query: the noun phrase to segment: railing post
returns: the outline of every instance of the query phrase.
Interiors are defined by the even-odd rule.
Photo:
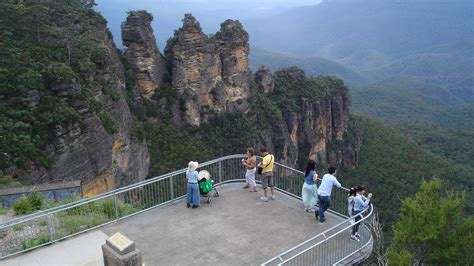
[[[325,240],[323,243],[324,249],[323,247],[324,252],[323,253],[323,257],[324,265],[329,265],[328,248],[327,238],[324,234]]]
[[[51,214],[47,214],[46,216],[48,232],[49,242],[52,242],[53,240],[53,226],[52,224],[53,222],[50,216],[51,216]]]
[[[218,172],[219,178],[219,183],[222,183],[222,160],[219,160],[218,164],[218,168],[219,174]]]
[[[169,186],[171,194],[171,199],[169,200],[173,200],[175,198],[174,195],[174,184],[173,177],[175,176],[172,176],[169,178],[170,182]]]
[[[117,197],[115,192],[113,195],[114,202],[115,218],[116,218],[115,221],[117,221],[119,217],[119,212],[118,210]]]

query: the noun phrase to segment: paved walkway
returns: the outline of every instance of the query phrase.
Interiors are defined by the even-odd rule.
[[[49,246],[44,247],[1,261],[0,259],[0,265],[10,266],[25,265],[65,265],[102,266],[103,264],[101,245],[104,244],[108,236],[98,229],[63,241],[58,242]]]
[[[105,243],[106,235],[111,236],[118,231],[133,240],[142,252],[145,265],[203,265],[257,265],[341,221],[340,217],[327,213],[327,223],[320,224],[314,219],[314,214],[305,212],[301,201],[277,192],[275,200],[267,202],[259,201],[260,194],[241,189],[242,184],[226,184],[219,188],[220,197],[212,198],[210,205],[203,201],[199,209],[187,209],[184,200],[153,209],[86,234],[64,241],[0,262],[9,265],[102,265],[100,244]]]

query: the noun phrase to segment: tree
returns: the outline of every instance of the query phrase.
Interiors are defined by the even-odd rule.
[[[374,238],[373,251],[372,256],[374,261],[375,260],[377,261],[372,263],[382,266],[388,265],[387,264],[387,249],[385,245],[385,242],[383,230],[383,226],[379,218],[378,211],[376,210],[375,209],[371,219],[371,231]]]
[[[396,265],[400,264],[407,265],[407,264],[418,265],[425,263],[429,264],[448,265],[458,264],[463,265],[472,265],[474,261],[472,250],[474,250],[474,220],[472,215],[467,215],[462,212],[466,204],[464,194],[456,193],[443,189],[443,183],[439,178],[435,178],[430,181],[423,181],[419,190],[412,199],[411,197],[404,199],[399,212],[400,217],[393,227],[394,235],[394,241],[389,252],[389,262]]]

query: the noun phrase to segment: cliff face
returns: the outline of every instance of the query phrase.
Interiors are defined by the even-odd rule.
[[[146,145],[132,142],[131,138],[132,124],[132,117],[128,105],[124,99],[125,85],[124,69],[119,59],[116,48],[111,35],[103,24],[97,30],[103,38],[100,42],[107,51],[107,56],[96,65],[96,71],[72,83],[56,84],[51,88],[56,94],[73,103],[73,108],[81,115],[82,124],[76,123],[66,128],[57,127],[53,142],[47,145],[46,152],[53,163],[49,169],[37,167],[32,164],[20,169],[13,168],[7,169],[6,173],[18,178],[22,183],[29,184],[45,183],[56,180],[81,180],[84,194],[95,195],[115,188],[142,180],[147,176],[149,165],[149,155]],[[92,110],[89,100],[78,100],[78,96],[81,86],[81,82],[92,81],[102,79],[92,87],[89,92],[90,101],[95,102],[94,106],[100,106],[99,110]],[[104,126],[104,116],[114,125],[114,133],[109,133]],[[114,90],[113,96],[105,91]]]
[[[250,108],[249,102],[254,95],[250,95],[250,82],[254,81],[261,86],[263,93],[272,94],[276,87],[274,75],[265,67],[261,67],[252,78],[248,64],[249,46],[247,33],[238,21],[228,20],[222,23],[220,31],[210,37],[203,33],[199,23],[191,14],[186,14],[182,26],[168,42],[164,52],[172,88],[176,93],[177,101],[171,105],[165,102],[159,104],[172,111],[172,120],[175,125],[200,125],[208,122],[211,117],[218,113],[227,112],[248,112]],[[294,166],[310,157],[325,165],[331,164],[348,166],[356,164],[359,143],[348,144],[343,142],[343,137],[347,129],[349,114],[349,100],[347,89],[338,94],[323,97],[315,101],[303,98],[298,99],[299,111],[283,111],[283,121],[272,121],[269,128],[259,132],[258,145],[264,145],[274,152],[281,162]],[[144,38],[124,38],[134,32],[152,32],[150,24],[150,16],[142,12],[135,12],[130,15],[121,31],[128,49],[127,55],[137,54],[150,55],[154,58],[159,58],[152,36]],[[144,66],[156,66],[162,62],[141,56],[127,57],[127,61],[137,70]],[[159,78],[146,78],[137,71],[137,83],[154,83],[151,87],[160,89]],[[285,71],[287,77],[301,83],[306,79],[304,71]],[[352,151],[344,149],[342,145],[352,145]],[[146,72],[151,76],[161,74],[158,72]],[[140,23],[131,23],[131,21],[140,21]],[[145,94],[142,88],[140,93]]]
[[[156,41],[150,24],[153,19],[152,15],[144,11],[138,11],[134,12],[131,12],[126,21],[122,26],[122,36],[123,44],[128,48],[124,55],[126,59],[134,68],[135,73],[136,73],[137,85],[141,94],[147,98],[151,98],[159,87],[163,85],[167,76],[165,61],[161,56],[159,49],[156,45]]]
[[[282,110],[283,122],[273,123],[270,129],[264,133],[260,142],[274,151],[276,156],[282,162],[288,165],[295,166],[305,163],[307,159],[314,159],[319,165],[345,167],[353,166],[357,164],[361,143],[360,135],[348,140],[346,135],[349,119],[349,112],[350,100],[347,89],[341,89],[338,94],[325,96],[316,100],[311,100],[304,97],[297,99],[298,109],[294,111]],[[275,77],[265,68],[260,68],[255,75],[255,80],[261,87],[264,93],[272,93],[275,88]],[[306,79],[304,72],[300,70],[291,70],[289,71],[280,71],[277,75],[283,75],[293,80],[297,84]]]
[[[248,35],[243,29],[241,24],[237,21],[228,20],[221,25],[221,30],[211,38],[203,33],[198,21],[191,14],[185,14],[183,25],[168,42],[165,51],[165,55],[171,70],[171,84],[176,91],[179,100],[180,112],[174,114],[174,122],[178,125],[182,123],[196,125],[207,122],[212,115],[217,112],[245,112],[249,109],[247,99],[250,95],[248,86],[249,80],[248,56],[249,50]]]
[[[246,112],[250,109],[248,105],[250,72],[248,66],[248,56],[249,52],[248,35],[238,21],[226,20],[221,26],[221,30],[211,37],[203,33],[199,23],[191,14],[186,14],[182,26],[168,42],[164,52],[166,63],[161,57],[155,43],[150,24],[152,16],[142,11],[130,13],[122,29],[122,35],[124,43],[128,48],[125,57],[135,70],[141,94],[149,98],[163,85],[162,81],[169,77],[172,86],[176,93],[178,101],[169,107],[173,113],[173,123],[178,126],[187,124],[196,125],[207,122],[215,113],[226,112]],[[161,101],[162,106],[168,104]]]

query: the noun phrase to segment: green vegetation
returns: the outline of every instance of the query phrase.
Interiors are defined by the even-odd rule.
[[[105,21],[102,16],[93,10],[94,0],[61,1],[11,1],[1,0],[0,8],[0,66],[0,149],[6,156],[0,165],[0,170],[13,166],[21,168],[31,161],[37,166],[49,167],[52,162],[45,150],[45,146],[55,141],[58,128],[67,128],[73,126],[83,126],[83,121],[74,106],[78,106],[78,102],[87,101],[92,97],[88,92],[97,87],[102,88],[104,94],[114,100],[118,100],[119,94],[115,88],[100,83],[101,77],[95,75],[96,68],[102,64],[107,57],[109,52],[105,46],[100,28],[105,28]],[[106,114],[101,114],[101,120],[109,132],[114,132],[114,125]],[[1,185],[9,185],[4,183],[5,177],[0,177]]]
[[[103,111],[99,113],[98,114],[103,126],[108,133],[112,134],[117,132],[118,131],[116,123],[112,117],[108,112],[104,111]]]
[[[7,213],[7,209],[6,209],[2,207],[0,207],[0,215],[5,215]]]
[[[151,159],[149,175],[152,176],[156,176],[187,167],[187,165],[190,159],[201,162],[206,161],[213,158],[211,151],[206,145],[195,136],[191,134],[189,129],[178,129],[171,125],[166,125],[161,123],[157,124],[150,124],[146,124],[146,137]]]
[[[374,193],[373,201],[379,212],[383,224],[387,230],[396,219],[397,215],[396,210],[401,206],[401,199],[412,195],[416,192],[416,188],[423,179],[429,179],[435,176],[442,177],[447,187],[457,191],[466,191],[468,201],[467,212],[472,213],[474,209],[472,203],[474,175],[474,168],[464,165],[458,164],[425,150],[414,141],[406,137],[394,130],[370,119],[355,115],[351,115],[349,123],[349,134],[360,134],[363,141],[360,153],[360,161],[357,167],[350,169],[346,169],[340,173],[342,183],[347,187],[362,185],[366,185],[369,191]]]
[[[270,94],[261,93],[262,89],[255,84],[251,84],[251,89],[255,96],[250,99],[251,110],[248,114],[240,113],[227,113],[215,114],[209,122],[198,127],[186,126],[178,129],[171,122],[171,114],[161,108],[151,101],[144,101],[145,107],[145,116],[152,116],[159,120],[155,123],[151,123],[143,118],[137,123],[135,136],[140,137],[145,136],[151,157],[150,176],[155,176],[186,167],[190,158],[202,162],[213,158],[230,154],[243,153],[247,147],[256,147],[263,131],[268,131],[284,122],[282,112],[289,111],[299,112],[301,107],[301,97],[310,100],[319,100],[325,96],[335,95],[346,89],[342,80],[332,77],[305,78],[302,70],[295,67],[278,70],[276,74],[276,88],[274,93]],[[175,101],[176,97],[171,87],[166,87],[157,96],[157,101],[164,99],[169,102]],[[291,78],[295,72],[299,79]]]
[[[24,241],[22,243],[23,250],[29,249],[35,247],[49,242],[50,241],[48,235],[46,234],[42,234],[36,237],[36,238]]]
[[[14,203],[12,207],[16,214],[17,215],[28,214],[36,211],[41,209],[42,208],[44,199],[43,198],[39,193],[35,192],[30,192],[27,196],[20,199]]]
[[[314,78],[311,77],[300,79],[291,76],[305,73],[300,69],[296,67],[292,67],[275,71],[275,92],[269,95],[270,99],[284,112],[288,112],[300,110],[301,106],[301,99],[311,100],[315,101],[323,99],[326,96],[330,96],[339,94],[346,89],[344,82],[340,79],[335,77],[325,76]]]
[[[43,198],[39,193],[35,192],[32,192],[28,194],[27,199],[28,202],[34,210],[38,210],[42,207],[44,199]]]
[[[20,215],[27,214],[34,212],[34,209],[26,198],[22,198],[20,199],[14,203],[12,207],[16,214],[16,215]]]
[[[406,123],[396,123],[393,127],[414,140],[423,148],[432,152],[433,153],[451,160],[457,163],[472,166],[474,165],[474,144],[472,140],[474,139],[474,131],[460,130],[424,123]]]
[[[394,240],[388,256],[390,264],[403,265],[423,264],[436,265],[472,265],[474,261],[472,250],[474,250],[474,216],[468,216],[462,211],[467,201],[462,194],[450,192],[438,177],[430,181],[423,181],[419,191],[412,197],[405,198],[399,212],[399,220],[393,225]]]
[[[18,182],[13,180],[10,176],[6,175],[3,174],[3,171],[0,170],[0,189],[4,188],[17,186],[21,186],[21,183]],[[0,166],[1,168],[1,164],[0,162]]]
[[[440,126],[449,127],[455,129],[473,130],[474,126],[474,104],[470,103],[466,98],[457,96],[452,90],[446,86],[436,85],[411,78],[405,77],[396,77],[372,85],[366,86],[353,87],[350,91],[352,99],[353,111],[371,116],[388,123],[427,122]]]
[[[334,61],[318,57],[300,57],[282,54],[268,51],[255,47],[251,47],[250,51],[249,60],[250,67],[255,73],[260,66],[264,65],[273,71],[290,66],[297,66],[303,69],[308,76],[324,76],[328,75],[333,76],[337,76],[343,79],[348,85],[361,84],[367,81],[359,74],[348,67]]]

